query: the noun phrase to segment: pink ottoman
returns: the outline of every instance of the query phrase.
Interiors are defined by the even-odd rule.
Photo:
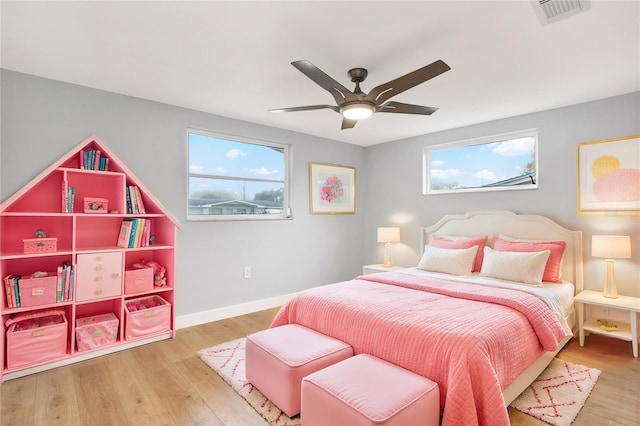
[[[303,426],[352,425],[413,425],[438,426],[440,413],[438,385],[430,380],[387,362],[367,354],[360,354],[312,374],[304,378],[302,384],[301,421]]]
[[[302,326],[294,324],[290,324],[261,331],[247,336],[246,341],[245,369],[247,380],[251,383],[286,414],[290,417],[300,413],[301,389],[301,384],[303,377],[324,368],[353,356],[353,351],[351,346],[343,342]]]

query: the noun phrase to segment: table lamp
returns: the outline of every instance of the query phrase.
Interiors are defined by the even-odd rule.
[[[400,227],[377,227],[377,241],[380,243],[385,243],[385,250],[383,266],[391,268],[393,265],[391,254],[391,243],[395,243],[400,242]]]
[[[606,268],[603,295],[609,298],[617,298],[618,294],[615,277],[614,263],[614,259],[631,258],[631,245],[629,236],[606,235],[592,235],[592,257],[605,258]]]

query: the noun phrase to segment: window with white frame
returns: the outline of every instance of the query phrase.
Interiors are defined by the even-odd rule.
[[[288,190],[288,168],[289,146],[282,144],[227,135],[191,130],[188,135],[189,163],[188,194],[188,220],[232,220],[261,219],[282,219],[290,217]]]

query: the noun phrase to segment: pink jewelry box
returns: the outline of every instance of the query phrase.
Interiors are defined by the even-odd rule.
[[[51,360],[66,356],[67,350],[67,336],[68,326],[64,310],[58,309],[53,309],[19,314],[6,321],[7,333],[7,369],[16,369],[36,365]]]
[[[124,293],[126,294],[139,293],[153,290],[154,285],[153,284],[153,268],[149,267],[145,268],[125,270],[124,279]]]
[[[167,331],[169,331],[171,326],[171,303],[156,295],[127,300],[125,304],[125,340],[132,340]]]
[[[108,199],[101,198],[97,198],[83,197],[83,209],[84,213],[103,213],[103,214],[108,212]]]
[[[24,253],[27,254],[36,253],[51,252],[55,252],[57,247],[57,238],[34,238],[32,239],[23,239]]]
[[[83,351],[97,348],[98,347],[115,343],[118,335],[119,321],[115,314],[111,313],[107,313],[76,319],[76,328],[75,330],[77,347],[78,351]]]
[[[56,303],[57,279],[57,275],[54,273],[48,273],[48,276],[36,278],[21,278],[18,282],[20,301],[20,307],[26,307]]]

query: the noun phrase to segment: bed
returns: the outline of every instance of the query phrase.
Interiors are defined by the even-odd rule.
[[[535,379],[573,335],[574,324],[573,295],[582,290],[582,236],[580,231],[569,230],[542,216],[517,214],[507,211],[474,211],[466,214],[445,216],[435,224],[421,229],[421,258],[417,267],[362,276],[346,281],[310,289],[298,294],[282,307],[271,326],[297,323],[352,344],[355,353],[368,353],[431,379],[440,385],[442,425],[509,424],[507,406]]]

